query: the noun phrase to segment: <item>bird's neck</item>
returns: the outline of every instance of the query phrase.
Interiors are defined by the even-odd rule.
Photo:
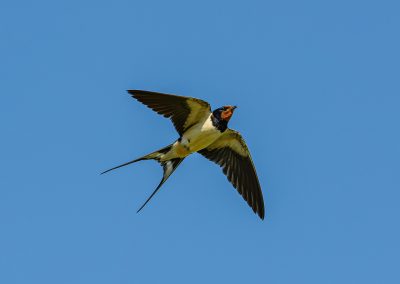
[[[227,125],[229,123],[225,120],[222,120],[222,119],[215,116],[216,115],[211,115],[211,119],[212,123],[219,131],[223,132],[227,129]]]

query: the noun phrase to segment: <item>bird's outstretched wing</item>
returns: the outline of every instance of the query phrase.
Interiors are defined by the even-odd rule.
[[[128,92],[131,96],[147,106],[159,114],[171,119],[178,133],[181,135],[189,128],[196,123],[207,116],[211,114],[211,108],[209,104],[202,100],[194,98],[146,91],[140,90],[128,90]]]
[[[205,149],[199,151],[200,154],[219,165],[228,179],[247,202],[254,212],[258,214],[262,220],[264,217],[264,203],[261,189],[254,165],[247,146],[240,133],[230,129],[227,129],[221,137]]]

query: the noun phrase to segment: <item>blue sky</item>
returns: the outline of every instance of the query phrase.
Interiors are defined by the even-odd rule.
[[[283,283],[400,283],[398,268],[400,250],[399,205],[400,136],[399,132],[400,76],[399,1],[176,1],[2,1],[0,5],[0,173],[0,283]],[[228,104],[239,105],[229,126],[242,132],[251,150],[263,189],[267,218],[262,222],[252,212],[215,165],[198,155],[186,159],[157,195],[139,215],[135,212],[159,182],[163,171],[156,162],[142,162],[102,176],[101,171],[169,144],[178,137],[170,122],[131,99],[125,89],[143,89],[202,98],[216,107]]]

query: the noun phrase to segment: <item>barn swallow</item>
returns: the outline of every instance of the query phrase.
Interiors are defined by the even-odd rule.
[[[228,105],[218,108],[213,111],[208,103],[200,99],[140,90],[128,90],[129,95],[159,114],[171,119],[179,136],[175,142],[161,149],[134,160],[128,162],[105,171],[102,174],[133,163],[144,160],[154,160],[160,163],[163,168],[163,176],[161,182],[137,212],[141,211],[186,157],[195,152],[199,153],[211,161],[219,165],[228,179],[258,216],[262,219],[264,218],[264,205],[262,192],[255,168],[247,146],[240,133],[227,127],[228,123],[237,107]]]

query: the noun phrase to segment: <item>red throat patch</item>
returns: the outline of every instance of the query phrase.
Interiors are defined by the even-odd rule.
[[[227,121],[229,121],[231,118],[233,114],[233,107],[230,107],[229,105],[225,111],[221,112],[221,119]]]

